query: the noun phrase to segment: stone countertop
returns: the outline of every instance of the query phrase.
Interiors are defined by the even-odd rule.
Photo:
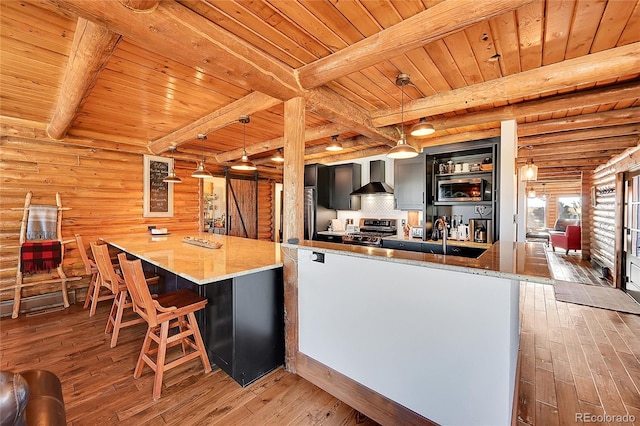
[[[204,284],[271,269],[283,267],[280,244],[271,242],[209,233],[187,232],[179,232],[166,235],[153,235],[145,233],[110,236],[101,239],[119,249],[158,267],[183,277],[197,284]],[[223,244],[221,248],[214,249],[197,246],[183,242],[183,237],[193,237]]]
[[[543,244],[534,243],[504,243],[498,242],[494,244],[478,258],[468,258],[459,256],[443,255],[363,246],[339,244],[326,242],[304,240],[298,244],[291,244],[283,243],[281,247],[292,248],[303,248],[326,253],[334,253],[349,256],[377,259],[383,261],[408,264],[430,268],[453,270],[471,274],[491,276],[550,284],[554,282],[549,269]]]
[[[486,243],[478,243],[473,241],[457,240],[451,239],[447,239],[447,245],[455,246],[472,247],[479,248],[488,249],[493,245]],[[416,238],[405,236],[390,236],[388,237],[384,237],[381,239],[385,240],[406,241],[410,242],[425,243],[437,245],[441,245],[443,240],[423,240],[420,238]]]

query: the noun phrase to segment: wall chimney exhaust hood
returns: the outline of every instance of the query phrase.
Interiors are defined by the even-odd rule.
[[[370,182],[358,189],[352,192],[350,195],[376,195],[393,194],[393,188],[385,182],[385,162],[382,160],[375,160],[370,162]]]

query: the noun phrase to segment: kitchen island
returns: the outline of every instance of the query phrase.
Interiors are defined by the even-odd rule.
[[[433,422],[439,424],[510,425],[514,401],[519,340],[519,281],[551,282],[543,246],[529,243],[506,244],[496,243],[478,258],[472,258],[308,241],[296,245],[284,244],[285,249],[297,252],[297,338],[294,361],[296,372],[380,423],[415,424]]]
[[[135,258],[142,259],[145,269],[150,269],[162,277],[163,285],[162,291],[171,291],[183,288],[188,288],[207,298],[208,303],[204,310],[197,313],[197,317],[203,339],[210,359],[241,385],[245,386],[284,363],[284,328],[282,266],[280,245],[276,243],[215,234],[196,233],[173,233],[165,235],[135,234],[104,237],[103,241]],[[213,244],[222,244],[216,249],[185,243],[184,238],[192,238]]]

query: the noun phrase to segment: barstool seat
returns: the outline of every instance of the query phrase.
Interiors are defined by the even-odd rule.
[[[204,308],[208,300],[187,289],[183,289],[173,292],[159,295],[154,300],[146,284],[140,260],[127,260],[125,254],[118,255],[125,282],[131,296],[134,309],[149,325],[134,372],[135,379],[141,377],[144,364],[148,365],[155,373],[153,392],[153,399],[157,400],[160,396],[164,372],[196,358],[200,358],[206,374],[212,370],[194,312]],[[167,349],[181,344],[183,354],[177,359],[167,360]],[[169,329],[178,328],[178,332],[169,336]]]

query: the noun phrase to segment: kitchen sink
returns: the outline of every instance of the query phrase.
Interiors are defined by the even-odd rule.
[[[392,238],[386,238],[382,240],[382,247],[391,249],[426,253],[437,254],[444,254],[441,242],[433,242],[413,240],[400,240]],[[447,245],[447,255],[457,256],[471,258],[476,258],[486,251],[486,248],[451,245]]]
[[[447,250],[446,254],[449,255],[465,257],[470,258],[476,258],[486,251],[486,249],[477,247],[471,247],[451,245],[447,245]],[[426,253],[439,254],[443,254],[442,245],[441,243],[436,243],[422,242],[422,251]]]

